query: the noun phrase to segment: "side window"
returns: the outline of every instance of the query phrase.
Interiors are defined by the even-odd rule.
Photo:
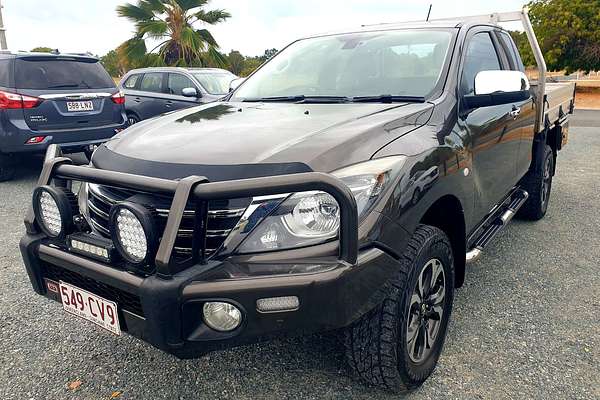
[[[191,80],[187,77],[183,75],[179,74],[169,73],[168,78],[168,93],[181,96],[183,88],[194,88],[196,87]]]
[[[480,71],[497,70],[502,69],[495,47],[488,32],[482,32],[474,35],[468,45],[464,63],[461,84],[461,90],[463,94],[474,94],[475,77]]]
[[[521,58],[512,38],[505,32],[502,31],[497,34],[504,48],[510,64],[512,70],[516,70],[526,72]]]
[[[1,60],[0,61],[0,86],[3,87],[10,87],[12,86],[11,81],[11,73],[12,59],[3,59]]]
[[[163,73],[146,73],[143,77],[140,86],[140,90],[150,92],[163,93]]]
[[[124,82],[123,86],[127,89],[135,89],[141,75],[139,74],[133,74]]]

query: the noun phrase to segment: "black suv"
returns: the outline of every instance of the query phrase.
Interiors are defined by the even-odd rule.
[[[17,163],[17,154],[28,153],[43,153],[51,143],[58,143],[67,152],[84,150],[95,144],[100,144],[121,130],[125,128],[127,123],[124,111],[124,96],[117,88],[114,82],[97,59],[91,56],[53,53],[17,53],[5,52],[0,54],[0,181],[12,179]]]
[[[211,102],[218,100],[229,92],[230,83],[239,77],[226,70],[213,68],[193,68],[164,67],[160,68],[148,68],[132,70],[122,78],[120,85],[126,97],[126,111],[130,126],[142,120],[171,111]]]

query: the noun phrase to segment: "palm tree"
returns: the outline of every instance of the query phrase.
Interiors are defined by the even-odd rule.
[[[211,0],[138,0],[137,5],[127,3],[117,7],[117,14],[135,23],[136,29],[134,37],[125,42],[122,46],[122,54],[126,55],[129,60],[137,60],[134,64],[181,66],[204,66],[208,65],[223,66],[227,65],[227,60],[218,50],[218,44],[210,32],[206,29],[197,29],[195,25],[213,25],[224,21],[231,16],[227,11],[220,9],[205,11],[204,8]],[[146,41],[159,42],[155,47],[147,52]]]

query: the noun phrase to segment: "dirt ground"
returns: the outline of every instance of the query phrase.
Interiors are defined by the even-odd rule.
[[[578,91],[576,95],[576,108],[583,109],[596,109],[600,110],[600,91],[592,92],[584,92]]]

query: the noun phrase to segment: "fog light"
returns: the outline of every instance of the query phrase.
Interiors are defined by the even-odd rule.
[[[82,233],[76,233],[71,235],[67,239],[67,243],[71,252],[80,254],[106,262],[110,262],[113,256],[114,250],[114,246],[111,240],[106,239]]]
[[[258,311],[263,312],[272,312],[293,311],[299,309],[299,298],[296,296],[287,296],[285,297],[278,297],[259,299],[256,303]]]
[[[142,205],[129,202],[123,202],[112,206],[109,214],[111,237],[118,251],[127,262],[135,266],[139,267],[150,264],[158,246],[158,236],[152,210]]]
[[[35,189],[33,196],[33,207],[36,220],[41,229],[46,235],[54,238],[63,237],[72,231],[72,218],[77,209],[77,201],[74,194],[65,188],[49,186],[41,186]]]
[[[205,323],[212,329],[223,332],[231,331],[240,326],[242,320],[242,316],[241,312],[238,308],[231,304],[223,302],[206,302],[203,307],[203,315]]]

